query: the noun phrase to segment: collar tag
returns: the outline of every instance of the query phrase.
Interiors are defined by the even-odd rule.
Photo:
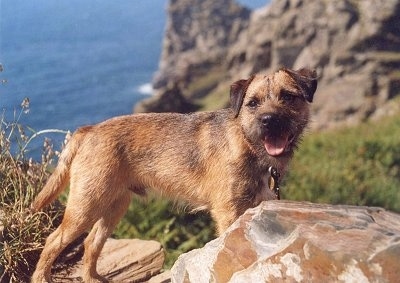
[[[277,200],[280,200],[280,194],[279,181],[280,175],[275,167],[271,166],[268,169],[268,171],[270,175],[268,178],[268,186],[270,190],[274,192]]]

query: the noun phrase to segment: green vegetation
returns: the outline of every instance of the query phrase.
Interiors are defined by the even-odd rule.
[[[216,67],[212,69],[207,71],[207,73],[190,83],[187,87],[187,93],[190,93],[191,98],[201,98],[207,96],[208,96],[209,91],[216,87],[220,82],[222,80],[225,78],[225,73],[218,67]]]
[[[202,111],[210,111],[224,108],[228,105],[229,101],[229,96],[226,95],[229,93],[229,84],[217,86],[226,79],[223,71],[218,67],[217,67],[210,70],[204,75],[189,84],[186,91],[189,95],[196,105],[199,105]]]
[[[220,86],[217,88],[213,90],[213,92],[206,96],[200,99],[196,100],[196,103],[201,106],[202,111],[214,111],[218,109],[226,108],[229,103],[229,97],[227,96],[227,92],[229,92],[229,86],[227,85],[225,86]]]
[[[190,212],[189,208],[183,207],[164,199],[150,197],[146,201],[134,199],[131,204],[127,213],[117,227],[114,234],[115,238],[136,238],[159,241],[166,250],[166,255],[165,268],[170,268],[179,255],[190,250],[204,246],[209,241],[214,238],[214,224],[208,214],[201,212],[195,214]]]
[[[307,135],[296,154],[282,189],[283,197],[287,199],[338,204],[348,204],[374,206],[379,206],[400,213],[400,114],[374,123],[370,122],[359,126],[322,133]]]
[[[289,173],[281,187],[284,199],[340,204],[351,204],[383,207],[390,210],[400,212],[400,114],[374,123],[366,123],[356,127],[320,133],[307,134],[292,163]],[[27,282],[48,234],[58,225],[63,208],[56,204],[44,211],[33,215],[27,210],[34,196],[43,186],[48,176],[48,167],[55,153],[51,145],[47,142],[41,164],[25,159],[25,151],[29,145],[30,137],[38,135],[34,131],[27,134],[16,118],[16,122],[7,123],[2,115],[0,122],[0,282]],[[128,212],[114,232],[116,238],[136,238],[158,240],[165,248],[167,256],[166,268],[171,266],[179,254],[204,245],[214,237],[214,227],[209,215],[201,213],[193,214],[188,213],[191,209],[160,199],[150,197],[143,201],[137,199],[132,202]],[[11,152],[12,145],[19,150],[15,154]],[[20,113],[26,110],[24,105]],[[65,200],[65,194],[60,199]]]

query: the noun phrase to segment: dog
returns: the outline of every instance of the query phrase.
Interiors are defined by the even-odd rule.
[[[316,72],[305,68],[296,71],[283,68],[270,75],[258,74],[232,84],[230,90],[230,108],[209,112],[200,112],[188,114],[166,113],[135,114],[112,118],[96,125],[82,127],[75,132],[60,157],[57,167],[42,190],[32,204],[32,211],[37,211],[53,201],[69,183],[70,191],[62,223],[48,238],[32,278],[32,282],[51,282],[51,265],[63,249],[81,234],[93,227],[84,242],[83,271],[83,282],[108,282],[96,272],[96,263],[105,242],[120,219],[124,215],[133,196],[145,196],[150,189],[170,198],[183,200],[193,207],[207,208],[216,223],[218,234],[222,233],[242,214],[249,208],[257,206],[262,201],[277,198],[268,188],[267,179],[268,169],[273,165],[282,177],[308,123],[310,114],[310,105],[317,87]]]

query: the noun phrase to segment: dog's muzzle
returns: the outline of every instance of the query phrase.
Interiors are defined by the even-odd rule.
[[[278,156],[289,150],[290,146],[294,139],[294,135],[289,132],[288,129],[287,123],[285,119],[273,114],[263,114],[260,119],[263,131],[263,138],[264,146],[268,154],[272,156]]]

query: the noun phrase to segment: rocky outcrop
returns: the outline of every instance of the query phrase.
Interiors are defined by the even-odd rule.
[[[250,15],[250,10],[239,5],[234,0],[222,0],[218,1],[208,0],[196,0],[192,1],[170,0],[167,12],[166,30],[163,41],[163,46],[159,68],[154,77],[153,86],[155,98],[151,98],[150,106],[148,101],[141,101],[135,108],[135,112],[165,112],[164,107],[156,108],[156,99],[164,99],[166,91],[170,93],[171,86],[179,88],[178,92],[183,94],[188,100],[197,105],[195,100],[208,94],[218,86],[221,80],[225,78],[225,71],[221,66],[225,65],[226,49],[235,42],[239,35],[247,26]],[[179,112],[190,112],[191,108],[185,108],[186,104],[181,108],[176,104],[174,111]],[[171,105],[175,105],[174,97],[167,95]],[[202,78],[202,82],[198,82],[198,78]]]
[[[97,266],[98,272],[109,280],[116,282],[145,282],[155,275],[159,274],[164,262],[164,253],[160,243],[153,241],[147,241],[135,239],[108,239],[101,253]],[[54,282],[81,282],[80,273],[82,269],[82,260],[76,263],[71,261],[67,269],[65,261],[68,259],[64,259],[64,263],[59,268],[59,270],[53,277]],[[165,282],[165,277],[154,278],[152,282]]]
[[[302,0],[274,0],[268,6],[252,12],[238,5],[232,0],[217,1],[207,0],[171,0],[168,9],[168,18],[159,70],[154,78],[155,96],[164,92],[167,86],[178,82],[185,97],[202,105],[201,96],[221,96],[222,92],[228,103],[229,84],[238,79],[245,78],[256,72],[270,72],[282,66],[293,68],[307,67],[316,68],[319,75],[319,85],[313,109],[314,113],[314,128],[325,128],[345,123],[353,124],[374,116],[378,109],[384,109],[390,100],[400,104],[399,99],[395,99],[400,93],[400,0],[370,0],[360,1],[342,0],[324,1]],[[386,108],[394,112],[399,109],[393,106]]]
[[[182,94],[181,89],[177,83],[172,86],[167,88],[157,96],[152,97],[135,106],[134,111],[139,113],[142,112],[177,112],[186,113],[193,112],[199,109],[199,108],[196,104],[192,103]]]
[[[400,277],[399,261],[400,255],[400,215],[379,208],[348,206],[337,206],[285,201],[268,201],[253,209],[250,209],[242,216],[219,238],[210,242],[203,248],[181,255],[171,270],[172,282],[267,282],[397,282]]]
[[[181,81],[186,82],[190,82],[192,77],[202,76],[206,73],[208,68],[218,65],[223,62],[223,58],[226,48],[235,42],[240,32],[246,27],[250,14],[250,10],[240,6],[232,0],[222,0],[218,1],[208,0],[170,0],[169,2],[165,36],[164,35],[162,57],[160,63],[159,70],[156,75],[153,84],[156,89],[167,86],[168,83]]]

